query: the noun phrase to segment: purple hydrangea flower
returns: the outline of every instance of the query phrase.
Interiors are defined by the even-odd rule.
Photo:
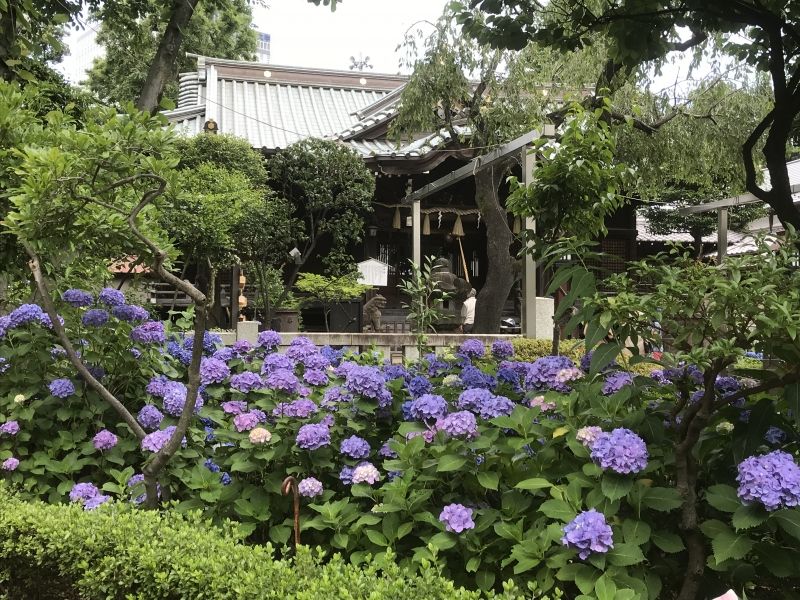
[[[222,403],[221,406],[222,410],[227,414],[238,415],[244,413],[247,409],[247,402],[239,400],[233,401],[227,401]]]
[[[308,338],[304,336],[299,336],[293,339],[286,351],[287,355],[294,360],[302,361],[306,357],[309,355],[317,352],[315,344]]]
[[[339,478],[342,483],[346,485],[352,485],[352,475],[355,468],[350,466],[346,465],[342,467],[339,476]]]
[[[433,386],[426,376],[419,375],[412,378],[406,385],[407,388],[412,398],[418,398],[423,395],[431,393],[433,390]]]
[[[173,340],[167,343],[167,353],[178,360],[182,364],[185,366],[189,366],[192,359],[192,352],[186,349],[179,343]]]
[[[4,338],[7,334],[8,330],[12,328],[10,316],[0,316],[0,339]]]
[[[367,483],[371,485],[380,480],[381,476],[377,468],[369,462],[360,462],[354,469],[352,473],[352,483],[356,484],[361,483]]]
[[[75,307],[84,307],[91,306],[94,302],[94,297],[90,292],[79,289],[69,289],[64,292],[61,297],[63,301]]]
[[[263,363],[261,371],[262,374],[268,374],[280,369],[283,370],[293,371],[296,364],[291,358],[283,354],[271,354],[266,356]]]
[[[224,347],[217,350],[212,354],[211,358],[217,359],[227,363],[229,361],[233,359],[237,355],[232,347]]]
[[[146,387],[146,392],[150,395],[157,398],[162,398],[170,381],[165,375],[158,375],[151,378]]]
[[[461,533],[466,530],[474,529],[475,525],[473,518],[473,510],[459,503],[452,503],[444,507],[439,516],[439,521],[443,523],[447,531],[457,533]]]
[[[92,483],[76,483],[73,487],[69,494],[69,498],[71,502],[79,502],[83,504],[86,501],[100,494],[100,490]]]
[[[159,430],[146,435],[141,442],[141,449],[153,452],[157,452],[165,445],[166,445],[176,428],[175,426],[169,426],[163,430]],[[182,446],[186,447],[186,438],[184,437],[181,444]]]
[[[671,383],[670,379],[666,376],[665,372],[662,368],[661,370],[655,370],[650,373],[650,377],[654,380],[661,385],[667,385]]]
[[[383,370],[384,380],[388,382],[392,380],[401,378],[407,381],[411,379],[411,375],[403,365],[388,364],[383,366]]]
[[[439,359],[435,353],[428,353],[423,358],[426,363],[427,363],[429,376],[434,377],[449,369],[450,365],[445,361]]]
[[[370,455],[371,448],[368,442],[359,436],[354,435],[342,441],[340,445],[340,453],[354,459],[361,459],[366,458]]]
[[[467,388],[483,388],[488,389],[493,388],[496,384],[496,379],[492,376],[483,372],[476,367],[469,365],[462,369],[460,376],[459,376],[463,385]]]
[[[222,383],[230,377],[230,370],[226,363],[220,360],[212,358],[203,358],[201,362],[200,371],[201,384],[208,385],[216,383]]]
[[[215,352],[218,346],[222,344],[222,339],[218,334],[204,330],[202,344],[204,353],[211,354]],[[194,334],[190,333],[184,337],[183,343],[184,349],[191,351],[193,347]]]
[[[562,529],[564,533],[561,541],[563,545],[578,550],[578,555],[581,560],[585,560],[593,553],[605,553],[614,547],[611,527],[607,524],[603,514],[593,509],[582,512]]]
[[[330,444],[330,430],[325,424],[308,424],[300,427],[296,437],[296,442],[299,447],[308,450],[315,450],[321,448]]]
[[[240,432],[249,431],[258,425],[261,420],[260,415],[256,412],[251,410],[251,411],[239,414],[234,417],[234,425],[237,431]]]
[[[221,468],[216,463],[215,464],[211,458],[208,458],[204,463],[205,468],[206,468],[210,471],[216,473],[220,472]]]
[[[538,359],[529,365],[525,378],[525,385],[527,389],[542,390],[551,389],[568,393],[569,389],[563,381],[558,377],[560,372],[566,369],[574,370],[574,365],[569,358],[562,356],[549,356]]]
[[[492,397],[478,406],[477,410],[478,416],[486,420],[495,418],[499,416],[506,416],[511,414],[514,410],[515,404],[506,396],[492,396]]]
[[[315,352],[306,355],[300,358],[300,361],[307,370],[324,370],[330,366],[330,362],[319,352],[315,350]]]
[[[576,434],[576,440],[586,447],[591,448],[591,447],[603,432],[601,428],[597,426],[586,426],[578,430]]]
[[[9,315],[9,325],[8,329],[15,328],[30,322],[39,322],[45,313],[39,305],[35,304],[24,304],[13,310]]]
[[[267,351],[271,351],[279,347],[281,341],[281,337],[279,333],[273,330],[265,330],[267,331],[260,332],[257,339],[257,345]]]
[[[367,366],[354,365],[347,369],[345,380],[345,386],[352,394],[358,394],[367,398],[378,399],[385,388],[385,382],[382,373],[378,368]]]
[[[120,306],[125,304],[125,297],[123,293],[116,289],[107,287],[102,289],[98,296],[99,302],[107,306],[112,307]]]
[[[97,433],[92,440],[94,448],[101,451],[109,450],[117,445],[118,439],[115,434],[108,430],[104,429]]]
[[[137,416],[137,420],[143,428],[150,430],[154,430],[158,428],[163,420],[164,416],[154,405],[147,404],[142,407]]]
[[[165,389],[163,400],[163,406],[165,411],[172,416],[179,417],[183,410],[185,404],[188,391],[185,385],[179,382],[170,382]],[[198,413],[204,404],[202,396],[198,394],[195,401],[194,414]]]
[[[53,380],[49,385],[49,390],[51,395],[58,398],[66,398],[74,394],[75,394],[75,388],[71,380],[64,378]]]
[[[4,435],[15,436],[20,430],[19,423],[15,420],[10,420],[0,425],[0,435],[6,434]]]
[[[136,327],[130,332],[131,339],[135,342],[143,344],[161,344],[166,341],[166,337],[164,323],[160,321],[147,321]]]
[[[388,458],[398,458],[398,453],[391,448],[388,441],[381,446],[378,453],[381,457]]]
[[[477,436],[477,423],[474,414],[468,411],[461,411],[448,414],[445,418],[437,420],[436,429],[444,431],[453,437],[464,437],[468,438]]]
[[[111,500],[111,496],[99,494],[87,500],[84,503],[84,510],[87,511],[93,510],[97,508],[101,505]]]
[[[235,389],[243,393],[247,393],[264,387],[264,383],[259,375],[249,371],[245,371],[245,372],[233,375],[230,380],[231,388]]]
[[[600,434],[590,448],[592,458],[602,469],[610,469],[615,472],[621,474],[638,473],[647,467],[648,452],[646,445],[642,438],[627,428],[618,428],[609,433],[605,432]]]
[[[477,412],[479,407],[490,399],[494,397],[493,393],[487,389],[482,388],[466,389],[461,393],[457,402],[458,408],[475,412]]]
[[[147,310],[140,306],[136,305],[131,305],[123,304],[125,305],[114,306],[111,311],[113,316],[122,321],[133,322],[145,321],[149,318],[149,314]]]
[[[328,345],[327,345],[320,348],[319,352],[328,361],[330,365],[337,366],[340,364],[342,359],[344,355],[344,349],[335,349]]]
[[[20,460],[14,457],[9,457],[3,461],[0,465],[0,470],[2,470],[10,472],[15,470],[19,467]]]
[[[409,407],[410,413],[413,418],[418,420],[435,419],[446,416],[447,410],[447,402],[442,396],[431,394],[425,394],[414,400]]]
[[[482,358],[485,353],[485,346],[480,340],[474,339],[466,339],[460,346],[458,352],[461,355],[470,358]]]
[[[286,369],[276,369],[267,376],[266,384],[270,389],[282,391],[288,393],[295,393],[299,385],[299,380],[295,374],[291,371]]]
[[[311,385],[316,386],[322,386],[327,385],[328,381],[328,377],[324,370],[318,369],[307,369],[304,373],[303,378],[305,382]]]
[[[327,410],[336,411],[338,408],[340,403],[350,403],[353,399],[352,395],[344,388],[340,386],[336,386],[327,389],[321,402],[321,406]]]
[[[290,403],[280,403],[273,409],[272,414],[275,417],[307,418],[318,411],[318,407],[314,401],[307,399],[300,399]]]
[[[739,485],[737,493],[743,503],[748,504],[759,502],[770,512],[781,508],[790,508],[800,506],[800,468],[795,462],[791,455],[778,449],[769,454],[749,457],[738,465],[738,472],[737,481]]]
[[[605,395],[611,395],[621,390],[624,386],[633,384],[633,377],[630,373],[623,371],[616,371],[608,374],[602,387],[602,393]]]
[[[499,360],[503,360],[511,358],[514,354],[514,348],[512,342],[505,340],[497,340],[492,343],[491,352],[494,357]]]
[[[778,445],[782,443],[786,440],[787,434],[781,429],[772,425],[765,433],[764,438],[767,442],[773,445]]]
[[[81,321],[84,326],[99,327],[107,323],[109,319],[109,315],[107,311],[103,309],[90,309],[83,314]]]
[[[734,393],[741,389],[741,384],[735,377],[725,376],[718,376],[715,381],[715,388],[723,397]]]
[[[233,344],[232,349],[237,356],[242,357],[252,352],[254,347],[249,341],[245,340],[238,340]]]
[[[309,477],[301,480],[298,484],[298,491],[301,496],[308,497],[314,497],[323,494],[323,485],[319,480],[313,477]]]

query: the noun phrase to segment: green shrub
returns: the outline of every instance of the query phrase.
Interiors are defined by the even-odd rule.
[[[512,341],[515,352],[515,360],[531,362],[544,357],[552,355],[552,341],[547,339],[515,338]],[[578,365],[584,354],[584,345],[582,340],[575,340],[570,339],[561,341],[559,350],[561,355],[568,357]]]
[[[441,577],[430,563],[417,574],[406,573],[391,560],[391,553],[358,567],[347,563],[337,554],[325,563],[323,553],[302,546],[295,557],[285,560],[274,560],[270,546],[243,545],[233,524],[217,527],[193,515],[139,511],[120,503],[111,503],[89,513],[77,506],[51,505],[21,501],[0,484],[0,599],[47,598],[205,599],[290,598],[302,600],[333,599],[397,599],[416,598],[449,600],[476,600],[484,596],[479,592],[468,591]],[[510,588],[498,598],[521,598]]]

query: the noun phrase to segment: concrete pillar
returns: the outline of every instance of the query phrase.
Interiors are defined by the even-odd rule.
[[[727,253],[728,237],[728,208],[720,208],[718,211],[718,220],[717,243],[718,247],[717,254],[717,259],[718,265],[722,263]]]
[[[522,315],[521,332],[525,337],[536,338],[545,333],[538,331],[537,322],[536,264],[530,253],[525,254],[522,284]],[[535,167],[535,154],[527,147],[523,149],[522,160],[523,169],[522,183],[527,186],[533,182]],[[524,223],[525,232],[535,232],[535,222],[532,217],[526,217]]]
[[[412,246],[413,250],[412,255],[414,263],[421,267],[422,265],[421,238],[421,212],[420,201],[413,201],[412,208],[412,235],[413,241]]]
[[[259,321],[240,321],[236,323],[237,340],[244,340],[249,342],[252,344],[256,344],[258,339]]]
[[[219,113],[218,82],[216,67],[212,65],[206,65],[206,103],[205,120],[213,120],[219,125]]]

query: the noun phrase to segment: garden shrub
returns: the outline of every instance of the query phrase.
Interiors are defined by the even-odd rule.
[[[335,599],[401,599],[411,597],[446,600],[478,600],[483,595],[459,588],[437,574],[435,565],[428,564],[416,574],[403,571],[392,560],[368,561],[359,567],[301,545],[292,559],[274,560],[271,546],[245,545],[233,524],[216,527],[192,513],[138,511],[127,505],[114,502],[88,514],[77,506],[49,505],[22,501],[0,483],[0,599],[61,598],[191,599],[241,599],[294,598],[302,600]],[[497,598],[519,597],[511,590]]]
[[[552,352],[552,341],[547,339],[537,339],[518,337],[520,338],[513,338],[512,341],[517,359],[523,361],[532,362],[540,358],[550,356]],[[578,364],[584,354],[584,345],[582,340],[565,339],[560,342],[559,353],[571,359],[574,363]]]

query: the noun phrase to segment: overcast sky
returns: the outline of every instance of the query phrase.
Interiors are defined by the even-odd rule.
[[[375,72],[394,73],[398,71],[398,54],[394,51],[411,25],[420,20],[435,21],[442,13],[448,0],[342,0],[334,13],[327,7],[314,5],[302,0],[269,0],[269,8],[255,7],[254,21],[259,30],[271,34],[271,60],[273,64],[340,69],[349,69],[350,56],[368,55]]]

